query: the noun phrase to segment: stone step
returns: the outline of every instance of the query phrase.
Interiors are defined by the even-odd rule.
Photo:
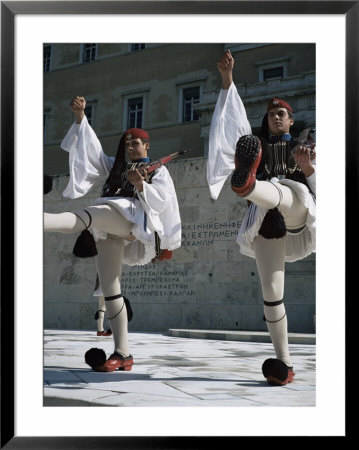
[[[201,339],[209,339],[222,340],[237,341],[271,343],[270,337],[268,332],[254,331],[221,330],[189,329],[169,329],[168,332],[169,336],[177,337]],[[288,333],[289,344],[302,344],[315,345],[316,341],[316,334],[292,333]]]

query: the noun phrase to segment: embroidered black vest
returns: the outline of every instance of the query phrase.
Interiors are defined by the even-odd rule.
[[[288,141],[278,141],[273,143],[261,137],[262,151],[262,157],[257,172],[257,180],[269,180],[273,177],[281,178],[281,177],[305,184],[310,189],[305,176],[300,168],[295,162],[292,152],[295,146],[299,143],[297,139],[292,138]],[[268,239],[280,238],[284,236],[287,232],[284,220],[282,215],[277,208],[269,210],[264,218],[260,229],[259,234]]]
[[[309,187],[307,183],[306,178],[300,168],[295,162],[292,152],[294,148],[299,142],[294,138],[292,138],[288,141],[280,141],[273,143],[261,138],[262,148],[262,156],[260,164],[257,171],[257,180],[268,180],[274,177],[280,178],[283,177],[302,183]]]

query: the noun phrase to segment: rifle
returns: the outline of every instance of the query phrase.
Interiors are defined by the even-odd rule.
[[[181,155],[185,153],[191,151],[189,150],[183,150],[185,151],[181,151],[174,153],[168,155],[151,162],[147,163],[138,168],[139,171],[146,170],[148,174],[149,173],[153,172],[155,170],[165,164],[166,164]]]
[[[148,163],[144,163],[140,166],[136,168],[142,175],[144,175],[143,171],[145,170],[147,171],[147,175],[163,165],[171,161],[181,155],[191,150],[183,150],[185,151],[180,151],[163,157],[156,160]],[[128,179],[127,174],[128,174],[128,170],[121,173],[121,187],[117,189],[113,195],[117,194],[121,191],[123,183],[128,183]],[[104,192],[109,187],[106,183],[102,192]]]

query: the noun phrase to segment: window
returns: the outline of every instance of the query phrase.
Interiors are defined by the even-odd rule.
[[[92,125],[93,117],[93,105],[91,105],[87,104],[85,108],[84,112],[87,118],[88,122],[90,126]]]
[[[136,98],[128,99],[127,110],[127,128],[142,128],[143,120],[143,97],[138,97]]]
[[[194,87],[183,89],[183,93],[182,112],[183,110],[182,119],[183,122],[188,122],[195,121],[199,119],[198,113],[194,110],[194,105],[199,103],[200,99],[200,88],[198,87]]]
[[[263,81],[264,81],[278,77],[283,78],[284,73],[283,66],[278,66],[280,67],[276,67],[265,69],[263,71]]]
[[[43,48],[43,68],[44,72],[46,72],[50,71],[51,63],[51,56],[52,46],[50,45],[45,45]]]
[[[131,44],[131,51],[133,52],[138,51],[144,49],[145,49],[145,44],[143,43],[141,44]]]
[[[284,57],[273,58],[265,60],[259,61],[254,64],[258,67],[259,82],[264,82],[273,79],[278,78],[283,79],[288,76],[288,70],[289,56],[282,56]]]
[[[83,44],[82,57],[82,61],[83,63],[88,62],[95,61],[96,59],[97,48],[97,44]]]
[[[145,116],[146,108],[146,102],[149,89],[148,87],[142,87],[140,88],[130,89],[122,92],[123,103],[123,107],[122,128],[126,130],[126,129],[131,128],[144,128],[145,126],[146,114]]]

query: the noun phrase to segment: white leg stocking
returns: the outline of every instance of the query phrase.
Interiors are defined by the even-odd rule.
[[[284,304],[274,305],[268,306],[269,302],[264,305],[264,315],[266,320],[267,326],[273,345],[276,355],[277,359],[278,359],[285,363],[288,367],[292,367],[292,364],[289,352],[288,342],[287,323],[287,318]]]
[[[98,299],[98,309],[97,314],[98,312],[97,326],[97,330],[100,331],[104,331],[104,325],[103,327],[104,322],[105,310],[106,312],[105,300],[104,296],[99,296]]]
[[[78,216],[71,212],[68,212],[57,214],[44,213],[44,231],[51,232],[57,232],[69,234],[73,234],[78,233],[84,230],[88,226],[89,222],[89,217],[84,211],[76,212]]]
[[[265,303],[264,308],[264,314],[266,319],[267,325],[277,358],[284,362],[288,367],[292,366],[289,350],[288,342],[287,319],[285,312],[285,307],[282,302],[284,291],[284,276],[285,264],[284,260],[285,252],[286,238],[274,239],[266,239],[260,235],[255,238],[254,246],[258,271],[261,282],[263,297]]]
[[[308,211],[306,207],[302,203],[297,196],[294,191],[287,186],[283,185],[278,182],[274,183],[266,181],[259,181],[257,180],[254,188],[249,195],[245,197],[248,200],[265,209],[272,209],[278,206],[278,210],[282,213],[285,222],[288,229],[293,228],[299,228],[305,225]]]
[[[99,277],[99,280],[105,300],[107,318],[110,324],[114,341],[115,352],[122,354],[124,356],[129,356],[128,343],[128,325],[127,312],[121,292],[120,278],[122,263],[124,248],[124,240],[109,234],[106,240],[98,240],[97,245],[98,254],[96,257],[97,272]]]
[[[85,210],[80,210],[72,212],[68,212],[57,214],[44,213],[44,230],[48,232],[57,232],[70,234],[74,234],[82,231],[91,225],[92,226],[97,229],[117,236],[126,237],[130,235],[133,224],[125,219],[116,209],[109,205],[88,206]]]
[[[44,214],[44,227],[45,231],[49,231],[65,233],[77,233],[91,226],[108,234],[105,240],[101,239],[97,241],[96,246],[97,250],[96,263],[99,280],[105,300],[107,315],[111,328],[114,340],[115,352],[122,354],[124,356],[129,356],[128,347],[128,327],[127,312],[124,300],[121,294],[121,288],[120,281],[124,248],[124,238],[130,235],[133,224],[125,219],[117,210],[109,205],[98,205],[89,207],[83,210],[58,214]]]
[[[114,341],[114,347],[115,352],[120,354],[124,356],[129,356],[128,341],[128,323],[127,312],[123,297],[122,296],[114,299],[110,298],[105,298],[106,303],[107,317],[110,324],[113,335]]]

